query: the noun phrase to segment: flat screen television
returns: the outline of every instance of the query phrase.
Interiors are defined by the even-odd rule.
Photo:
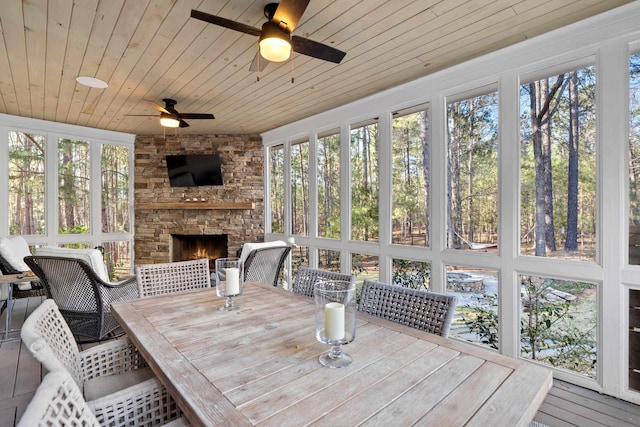
[[[166,155],[166,160],[170,184],[171,187],[183,187],[202,186],[223,185],[220,157],[216,154],[206,154],[202,155]]]

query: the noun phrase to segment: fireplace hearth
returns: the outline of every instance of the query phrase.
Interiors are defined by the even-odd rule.
[[[216,258],[227,257],[228,249],[228,234],[204,235],[172,234],[172,242],[171,259],[173,262],[191,260],[203,258],[208,258],[210,269],[214,270],[214,262]]]

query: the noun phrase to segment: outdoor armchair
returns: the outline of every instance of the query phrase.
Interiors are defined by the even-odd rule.
[[[175,403],[164,388],[156,379],[142,356],[127,337],[114,340],[80,351],[69,328],[53,300],[47,299],[41,303],[25,321],[21,331],[23,343],[48,372],[64,371],[70,376],[80,392],[82,398],[82,402],[86,402],[101,425],[149,425],[167,421],[178,417],[180,412]]]
[[[296,278],[293,287],[293,292],[311,297],[314,297],[314,287],[317,282],[329,280],[335,280],[348,281],[354,284],[356,276],[352,274],[346,274],[319,269],[316,269],[304,266],[298,267]]]
[[[457,301],[455,296],[436,293],[393,285],[383,283],[366,279],[363,284],[362,292],[358,310],[367,314],[389,320],[428,332],[447,337]]]
[[[102,340],[106,337],[112,337],[119,325],[110,311],[111,302],[136,299],[139,295],[135,276],[116,283],[104,282],[84,260],[75,258],[48,256],[26,256],[24,261],[38,277],[45,287],[50,298],[54,300],[72,332],[78,342],[89,342]]]
[[[251,251],[244,262],[244,281],[255,281],[270,284],[277,287],[279,277],[285,261],[291,250],[290,246],[286,245],[284,246],[262,247]]]

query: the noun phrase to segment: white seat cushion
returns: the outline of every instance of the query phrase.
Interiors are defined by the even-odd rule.
[[[90,401],[115,393],[129,387],[143,382],[155,376],[149,367],[137,369],[120,374],[98,376],[84,382],[84,394],[85,400]]]
[[[64,248],[53,246],[44,246],[36,249],[36,255],[74,258],[83,260],[92,267],[93,270],[100,279],[106,282],[109,282],[108,272],[101,253],[98,249],[88,249]]]
[[[9,238],[5,237],[0,237],[0,253],[5,260],[15,269],[22,272],[28,271],[29,268],[24,261],[24,257],[31,255],[28,244],[22,236],[14,236]]]
[[[273,247],[278,247],[287,246],[286,242],[279,240],[275,240],[277,241],[263,242],[249,243],[245,243],[242,248],[242,251],[240,256],[240,260],[245,261],[250,253],[254,250],[257,249]]]

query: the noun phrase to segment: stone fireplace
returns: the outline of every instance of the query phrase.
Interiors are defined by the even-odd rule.
[[[163,137],[159,136],[136,136],[135,153],[135,235],[134,240],[135,264],[167,263],[176,260],[174,236],[225,236],[225,248],[210,248],[215,254],[208,254],[207,258],[233,256],[243,243],[263,239],[263,155],[261,137],[251,135],[184,135]],[[166,154],[220,154],[223,179],[223,186],[185,187],[170,187],[165,158]]]
[[[214,269],[214,263],[215,259],[227,256],[228,248],[228,235],[224,234],[218,235],[196,235],[172,234],[171,259],[172,262],[208,258],[210,269]]]

